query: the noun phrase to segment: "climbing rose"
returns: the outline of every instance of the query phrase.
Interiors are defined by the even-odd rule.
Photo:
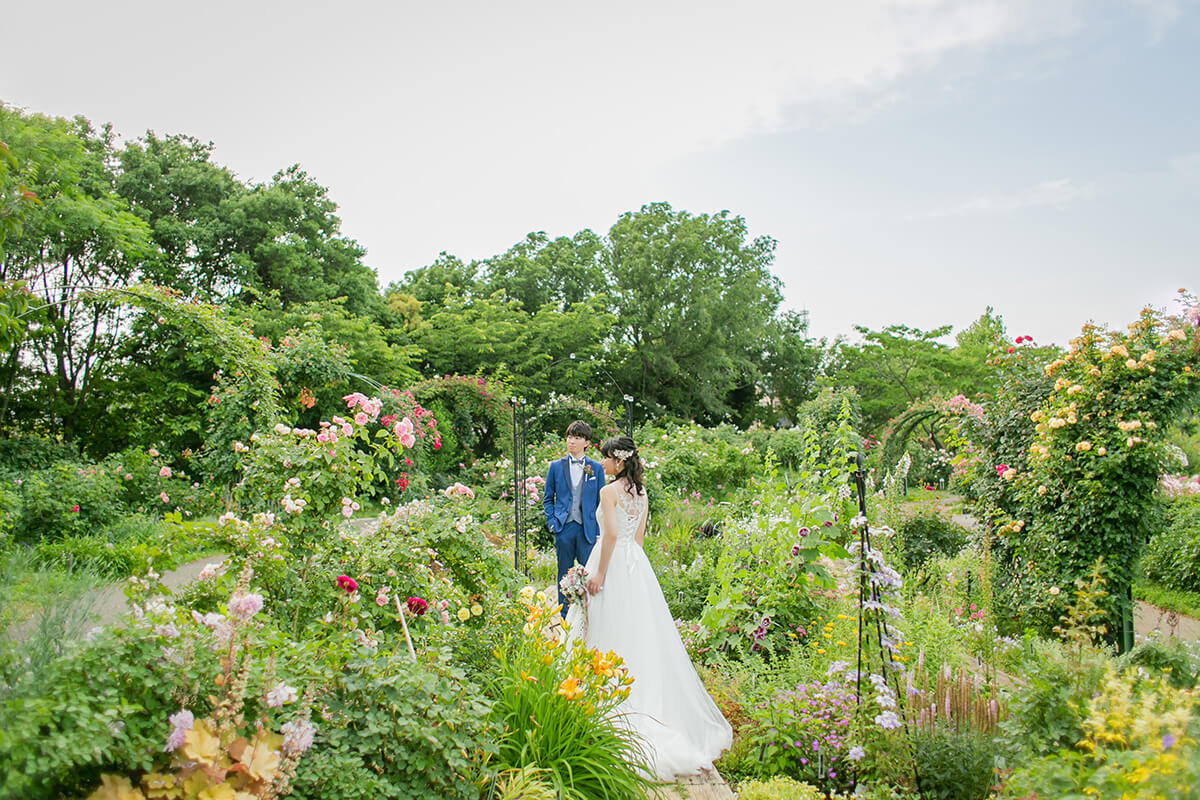
[[[351,594],[357,591],[357,584],[355,580],[345,575],[341,575],[336,580],[336,584],[342,589],[349,594]]]

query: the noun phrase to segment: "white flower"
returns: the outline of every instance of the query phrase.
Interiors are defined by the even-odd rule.
[[[278,683],[266,694],[266,701],[269,708],[278,708],[290,702],[295,702],[298,698],[298,694],[297,689],[282,683]]]
[[[212,578],[220,572],[225,566],[223,562],[214,562],[206,565],[201,571],[198,576],[198,580],[204,581]]]
[[[865,757],[866,753],[864,747],[857,745],[851,747],[847,755],[848,758],[853,761],[858,761]]]
[[[293,720],[283,725],[280,729],[284,737],[281,747],[282,751],[285,755],[301,754],[311,747],[315,731],[315,726],[307,720]]]
[[[901,727],[902,723],[897,715],[894,711],[888,710],[874,717],[874,722],[882,728],[886,730],[893,730]]]
[[[154,628],[155,635],[165,638],[172,639],[180,637],[180,633],[172,621],[164,624],[159,625]]]

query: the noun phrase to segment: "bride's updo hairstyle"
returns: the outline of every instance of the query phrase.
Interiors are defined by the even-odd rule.
[[[600,446],[600,452],[605,457],[611,457],[621,462],[621,469],[614,478],[626,478],[629,482],[629,493],[639,495],[644,493],[643,480],[643,466],[634,441],[628,436],[617,436],[605,440]]]

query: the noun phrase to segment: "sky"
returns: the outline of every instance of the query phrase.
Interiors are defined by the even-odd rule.
[[[214,160],[256,183],[295,163],[330,190],[347,235],[362,244],[382,287],[447,252],[469,261],[500,254],[534,230],[567,237],[587,227],[603,235],[621,214],[655,201],[698,215],[726,210],[745,219],[751,234],[777,240],[774,265],[787,309],[807,312],[812,336],[856,340],[854,326],[964,327],[992,306],[1012,334],[1065,345],[1087,321],[1122,328],[1146,305],[1174,310],[1177,288],[1200,289],[1200,0],[950,0],[606,1],[341,2],[65,2],[10,3],[0,14],[0,101],[31,111],[111,123],[122,138],[183,133],[214,144]]]

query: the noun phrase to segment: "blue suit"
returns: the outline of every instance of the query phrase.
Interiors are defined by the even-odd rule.
[[[551,463],[546,476],[543,503],[547,526],[555,537],[559,583],[575,562],[585,564],[598,537],[599,528],[595,513],[599,503],[599,490],[604,484],[603,467],[595,460],[585,457],[583,478],[580,490],[581,523],[568,522],[573,500],[569,457],[564,457]],[[559,589],[559,599],[564,617],[566,613],[566,599]]]

